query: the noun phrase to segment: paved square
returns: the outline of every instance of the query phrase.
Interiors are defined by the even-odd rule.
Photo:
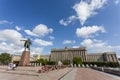
[[[38,73],[38,70],[42,68],[40,67],[19,67],[15,70],[11,70],[7,71],[7,66],[0,66],[0,80],[120,80],[120,77],[109,74],[102,72],[98,71],[88,68],[67,68],[55,70],[43,73]]]

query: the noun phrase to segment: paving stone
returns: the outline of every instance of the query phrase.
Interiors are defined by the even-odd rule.
[[[88,68],[79,68],[77,71],[77,73],[75,77],[75,80],[120,80],[120,77],[108,74],[109,73],[106,73],[98,71]]]

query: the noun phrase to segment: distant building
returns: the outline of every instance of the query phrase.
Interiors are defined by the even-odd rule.
[[[102,53],[90,54],[87,55],[87,62],[117,62],[117,60],[116,53],[114,52],[106,52]]]
[[[120,57],[118,57],[118,61],[120,62]]]
[[[21,55],[12,55],[12,62],[16,61],[20,61],[21,57]],[[30,61],[34,61],[34,58],[32,57],[30,57]]]
[[[114,52],[108,52],[100,53],[88,54],[87,51],[86,47],[72,48],[65,47],[64,49],[51,49],[51,54],[49,55],[41,55],[37,54],[32,56],[34,57],[30,57],[30,61],[36,61],[36,60],[41,58],[45,59],[49,61],[49,60],[52,61],[58,61],[56,62],[61,61],[67,60],[71,62],[72,62],[74,57],[81,57],[82,61],[85,62],[118,62],[118,60],[116,56],[116,53]],[[19,55],[12,55],[12,61],[20,61],[21,56]],[[119,59],[120,61],[120,58]]]
[[[35,61],[42,58],[43,59],[49,60],[49,55],[44,55],[36,54],[34,55],[33,56],[33,60]]]
[[[39,57],[42,55],[38,54],[34,54],[33,57],[34,62],[35,61],[41,58]]]
[[[86,62],[87,60],[87,52],[86,47],[72,48],[65,47],[65,49],[51,49],[51,53],[50,58],[51,61],[59,61],[70,60],[68,61],[72,62],[74,56],[75,57],[81,57],[83,62]]]
[[[49,55],[44,55],[37,54],[33,55],[31,58],[30,56],[30,61],[35,61],[41,58],[44,59],[48,60],[49,62]],[[21,55],[12,55],[12,62],[15,61],[20,61]]]
[[[51,49],[50,60],[51,61],[57,61],[57,62],[59,61],[70,60],[68,61],[72,62],[74,57],[81,57],[82,61],[85,62],[117,62],[117,60],[116,53],[114,52],[107,52],[103,53],[91,54],[87,54],[87,50],[86,47],[72,48],[65,47],[64,49]]]
[[[87,62],[103,62],[104,61],[103,54],[101,53],[90,53],[92,54],[88,54],[87,57]]]
[[[118,59],[120,62],[120,57]]]
[[[49,55],[40,55],[40,59],[41,58],[45,60],[49,61]]]
[[[12,55],[12,62],[15,61],[20,61],[21,56],[19,55]]]

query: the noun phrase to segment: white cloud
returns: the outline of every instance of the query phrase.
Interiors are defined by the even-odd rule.
[[[84,39],[82,43],[81,41],[81,45],[86,46],[89,48],[96,47],[102,47],[106,44],[100,40],[92,39],[94,40],[90,39],[85,39],[85,41]]]
[[[75,40],[71,41],[73,40],[65,40],[64,39],[63,44],[74,44],[75,42]]]
[[[17,26],[15,26],[16,30],[19,31],[21,30],[21,27]]]
[[[114,1],[116,5],[120,4],[120,0],[114,0]]]
[[[19,46],[12,43],[9,44],[5,42],[2,42],[0,45],[0,52],[4,53],[5,52],[12,54],[15,54],[22,55],[23,50],[24,52],[24,47],[23,46]],[[42,53],[43,49],[42,47],[36,47],[32,46],[31,48],[31,52],[30,55],[38,54]]]
[[[6,20],[0,20],[0,24],[11,24],[14,23]]]
[[[2,53],[6,52],[12,54],[17,54],[21,55],[24,50],[24,41],[22,42],[19,40],[24,39],[22,35],[22,34],[15,30],[11,29],[6,29],[4,30],[0,30],[0,52]],[[31,55],[35,54],[39,54],[43,51],[43,47],[45,46],[49,46],[53,45],[52,42],[48,41],[41,40],[37,39],[35,39],[36,43],[34,41],[31,43],[35,46],[30,46],[31,48]],[[40,43],[42,47],[38,46],[40,47],[37,46],[36,45],[37,44],[40,45]]]
[[[105,42],[101,41],[103,40],[90,39],[86,39],[84,40],[80,43],[82,46],[86,46],[87,47],[89,52],[97,53],[108,52],[115,52],[120,51],[120,46],[113,46],[109,45]],[[119,53],[116,54],[120,55]]]
[[[91,39],[85,39],[82,43],[81,41],[81,45],[87,46],[90,47],[92,46],[93,42]]]
[[[87,26],[89,27],[83,26],[85,27],[79,28],[76,29],[76,33],[77,37],[81,37],[86,38],[93,37],[93,33],[94,34],[98,35],[97,32],[98,32],[104,33],[105,31],[105,29],[101,26]],[[94,36],[95,36],[96,35],[94,35]]]
[[[2,42],[0,45],[0,52],[4,53],[5,52],[12,54],[21,54],[22,52],[22,47],[14,44],[13,43],[9,43],[9,44],[5,42]]]
[[[38,36],[38,35],[29,30],[24,30],[26,34],[30,35],[31,36]]]
[[[101,48],[105,47],[107,43],[103,42],[102,40],[90,39],[84,39],[80,44],[83,46],[87,47],[89,49],[93,49],[95,51],[100,49],[101,51],[100,47]],[[73,46],[73,48],[77,48],[81,46]]]
[[[23,37],[22,34],[16,31],[17,30],[10,29],[6,29],[4,30],[0,30],[0,40],[3,41],[7,41],[12,42],[18,45],[22,44],[20,43],[20,39],[24,38]]]
[[[74,10],[76,11],[78,19],[79,19],[82,25],[83,25],[88,18],[98,13],[97,12],[96,10],[97,10],[103,7],[107,1],[108,0],[91,0],[90,2],[86,1],[81,1],[80,3],[76,3],[73,7]]]
[[[34,41],[37,45],[42,46],[52,46],[53,45],[52,41],[47,41],[40,39],[35,39]]]
[[[52,28],[48,28],[47,26],[43,24],[40,24],[36,26],[35,27],[32,31],[28,30],[24,30],[26,34],[30,35],[31,36],[38,36],[43,37],[53,32],[53,29]]]
[[[16,31],[17,30],[10,29],[6,29],[4,30],[0,30],[0,52],[5,52],[13,54],[18,54],[22,53],[22,49],[24,49],[22,47],[24,43],[20,41],[22,38],[23,40],[23,38],[22,34]]]
[[[37,54],[41,54],[43,50],[43,48],[41,47],[31,47],[31,55]]]
[[[49,37],[51,40],[56,39],[52,36],[49,36]]]
[[[38,35],[43,37],[44,36],[48,34],[53,32],[53,29],[52,28],[48,28],[47,26],[43,24],[41,24],[37,25],[33,30],[33,34],[34,33]]]
[[[68,25],[67,21],[65,21],[62,19],[58,22],[62,25],[67,26]]]
[[[111,51],[109,50],[108,49],[106,46],[106,43],[100,40],[92,39],[94,40],[90,39],[86,39],[82,41],[81,44],[82,46],[86,46],[88,49],[89,50],[93,52],[102,52]]]
[[[67,20],[62,19],[58,22],[61,24],[65,26],[66,26],[72,22],[73,20],[78,19],[80,21],[81,25],[83,25],[87,19],[99,13],[96,11],[98,10],[104,7],[104,6],[107,2],[107,0],[81,0],[80,2],[75,4],[73,7],[73,8],[76,13],[76,14],[69,17],[68,18]]]
[[[119,58],[120,58],[120,56],[116,56]]]
[[[76,19],[76,16],[72,15],[74,16],[70,16],[67,20],[61,19],[59,22],[60,24],[66,26],[72,22],[72,21]]]
[[[71,48],[79,48],[81,46],[74,46]]]

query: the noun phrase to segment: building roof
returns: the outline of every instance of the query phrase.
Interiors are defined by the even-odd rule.
[[[106,52],[102,53],[89,53],[87,54],[92,56],[93,55],[97,55],[108,54],[117,54],[114,52]]]
[[[63,49],[58,49],[54,48],[50,50],[52,51],[59,51],[72,50],[86,50],[86,47],[73,48],[66,47]]]
[[[102,55],[104,53],[89,53],[88,56],[92,56],[95,55],[93,56],[98,55]]]

